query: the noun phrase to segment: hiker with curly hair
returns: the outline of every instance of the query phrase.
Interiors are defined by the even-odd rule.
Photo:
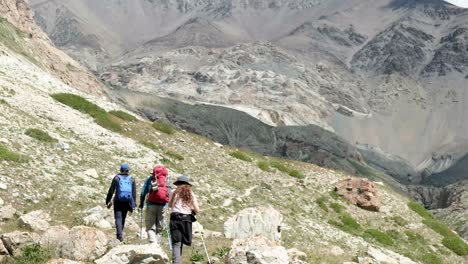
[[[172,241],[172,246],[173,264],[182,264],[182,251],[183,245],[191,246],[192,240],[192,222],[196,222],[195,214],[197,214],[200,210],[197,199],[192,190],[192,185],[188,176],[180,176],[174,183],[177,188],[172,195],[169,204],[169,208],[172,210],[170,218],[170,229]]]

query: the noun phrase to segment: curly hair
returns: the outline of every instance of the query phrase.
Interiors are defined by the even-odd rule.
[[[193,199],[192,195],[191,186],[189,185],[181,185],[177,187],[178,188],[174,191],[174,195],[181,199],[184,204],[191,205],[193,204]]]

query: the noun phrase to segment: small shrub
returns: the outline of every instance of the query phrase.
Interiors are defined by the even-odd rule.
[[[21,253],[22,254],[15,258],[17,264],[42,264],[46,262],[53,257],[50,251],[43,248],[38,244],[29,244],[24,247]]]
[[[302,173],[296,170],[292,170],[291,172],[290,170],[288,174],[293,177],[300,179],[304,179],[305,177]]]
[[[442,258],[438,255],[433,253],[426,253],[419,259],[425,264],[443,264]]]
[[[196,251],[192,251],[192,254],[190,260],[195,262],[199,261],[203,261],[204,259],[204,255],[199,252],[198,250],[194,250]]]
[[[146,141],[139,141],[139,143],[153,150],[158,151],[161,149],[159,148],[154,144],[150,142]]]
[[[9,150],[4,146],[0,144],[0,161],[8,161],[19,162],[23,161],[24,158],[20,155],[13,152]]]
[[[407,237],[409,242],[413,242],[422,243],[425,241],[425,238],[421,235],[418,233],[409,230],[405,230],[407,231],[404,231]]]
[[[340,197],[337,192],[333,190],[334,191],[330,191],[329,193],[330,197],[336,200],[339,200],[340,198]]]
[[[111,110],[113,111],[109,111],[109,115],[110,114],[123,120],[128,121],[137,121],[137,118],[132,115],[120,110]]]
[[[228,247],[220,247],[222,248],[217,248],[214,254],[213,254],[214,256],[219,258],[222,259],[228,254],[229,254],[229,253],[231,249]]]
[[[410,201],[407,205],[409,208],[418,214],[422,217],[428,219],[433,218],[431,214],[422,206],[416,202],[412,201]]]
[[[169,124],[164,122],[161,122],[157,121],[152,124],[153,128],[154,128],[159,131],[164,133],[167,134],[171,135],[175,133],[175,129]]]
[[[271,167],[278,169],[279,171],[288,173],[289,171],[289,170],[285,165],[281,163],[276,161],[271,161],[273,162],[270,162]]]
[[[398,226],[402,226],[403,227],[407,225],[408,223],[408,221],[407,221],[403,218],[402,217],[397,215],[397,216],[390,217],[392,218],[390,219],[398,225]]]
[[[82,97],[77,95],[65,93],[57,93],[50,96],[57,101],[83,113],[87,114],[94,118],[95,122],[99,125],[105,128],[115,132],[119,132],[123,129],[119,124],[111,119],[109,114],[105,110],[94,104]]]
[[[337,203],[331,203],[330,206],[336,213],[342,213],[345,208],[345,207]]]
[[[432,229],[436,232],[445,237],[448,236],[454,235],[454,234],[446,225],[442,223],[437,220],[433,219],[426,219],[422,221],[424,222],[423,223]]]
[[[369,229],[365,231],[364,236],[365,237],[373,239],[380,243],[384,245],[390,246],[394,245],[394,240],[390,236],[385,233],[375,229]]]
[[[468,255],[468,245],[460,238],[454,234],[452,234],[452,235],[444,237],[442,241],[442,244],[449,249],[458,255],[463,256]]]
[[[229,154],[229,155],[235,158],[248,162],[252,162],[252,159],[245,153],[240,151],[236,151]]]
[[[321,209],[327,212],[329,212],[328,208],[325,202],[327,201],[327,198],[323,196],[321,197],[317,199],[316,198],[316,202]]]
[[[257,163],[257,167],[261,169],[263,171],[269,172],[270,171],[270,167],[268,162],[264,161],[258,161]]]
[[[181,155],[177,153],[170,151],[166,151],[165,154],[174,159],[179,160],[184,160],[184,157]]]
[[[58,142],[58,140],[50,136],[48,133],[41,130],[32,128],[33,129],[27,129],[25,133],[27,135],[37,140],[50,143],[57,142]]]

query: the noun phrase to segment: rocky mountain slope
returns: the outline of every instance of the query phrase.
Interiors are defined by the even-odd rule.
[[[96,263],[108,263],[113,254],[126,254],[130,250],[148,258],[147,248],[131,245],[137,243],[138,225],[137,216],[133,216],[127,227],[128,246],[115,247],[110,212],[96,206],[102,205],[109,182],[121,162],[129,162],[139,186],[154,164],[162,162],[170,166],[172,179],[181,173],[191,175],[204,212],[199,215],[199,221],[204,227],[210,254],[225,255],[220,253],[232,249],[233,256],[254,246],[279,254],[285,250],[278,246],[270,247],[259,240],[252,240],[250,246],[233,244],[231,238],[221,238],[231,222],[230,217],[239,213],[249,217],[266,217],[270,214],[281,214],[284,231],[282,238],[283,246],[290,248],[294,247],[305,253],[301,258],[307,263],[340,263],[353,260],[360,262],[404,261],[411,263],[462,263],[464,258],[456,255],[441,244],[444,237],[422,222],[428,221],[408,207],[408,199],[384,186],[377,187],[381,201],[379,212],[365,211],[334,195],[334,184],[349,176],[341,172],[321,168],[311,164],[277,159],[243,151],[253,162],[240,160],[230,155],[237,149],[222,146],[204,138],[181,130],[168,135],[153,128],[149,122],[137,119],[127,121],[116,116],[108,117],[124,128],[108,130],[94,121],[89,115],[54,100],[51,94],[60,93],[78,94],[108,111],[122,108],[98,97],[84,94],[69,86],[21,56],[2,47],[0,63],[1,101],[0,106],[1,154],[3,173],[1,180],[2,215],[1,238],[7,249],[2,258],[7,261],[9,253],[22,258],[21,251],[27,249],[27,243],[35,241],[43,245],[59,245],[50,255],[90,263],[97,258]],[[256,163],[261,161],[276,162],[300,172],[302,180],[272,167],[264,171]],[[167,260],[162,250],[151,252],[153,259],[157,255],[164,264]],[[52,137],[38,136],[27,132],[31,128],[38,129]],[[392,234],[390,242],[380,238],[383,233],[374,233],[376,229]],[[199,238],[195,238],[194,250],[202,250]],[[189,259],[196,255],[196,251],[187,250],[185,256]],[[267,209],[241,209],[254,208],[259,205],[268,205]],[[17,211],[11,216],[5,215],[6,209]],[[114,249],[101,259],[109,247]],[[241,235],[228,231],[229,237]],[[41,225],[36,225],[38,217],[42,219]],[[230,263],[241,263],[233,257]],[[85,224],[93,227],[77,226]],[[13,245],[7,241],[17,241]]]

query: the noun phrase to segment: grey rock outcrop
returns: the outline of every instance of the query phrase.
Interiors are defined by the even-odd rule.
[[[169,263],[169,258],[159,245],[152,243],[154,244],[138,245],[122,245],[112,249],[105,255],[101,258],[95,261],[96,264],[106,264],[110,263],[121,264],[162,264]]]
[[[19,225],[28,229],[32,231],[44,231],[48,229],[49,227],[50,215],[47,213],[41,210],[36,210],[38,211],[33,211],[24,215],[20,217],[18,221]]]
[[[224,232],[226,237],[232,239],[246,239],[250,237],[261,235],[272,240],[273,240],[277,231],[277,227],[281,225],[283,217],[277,210],[270,206],[259,206],[255,208],[248,208],[241,211],[235,215],[230,217],[224,224]]]
[[[86,260],[93,260],[103,255],[107,250],[108,239],[105,233],[97,229],[83,226],[78,226],[72,228],[69,233],[69,240],[64,242],[62,249],[62,253],[63,257],[73,260],[83,261]]]
[[[16,231],[14,232],[3,234],[1,235],[1,239],[5,248],[7,249],[8,253],[12,256],[18,256],[21,252],[22,248],[26,245],[30,243],[34,243],[38,239],[32,233]]]
[[[261,264],[289,264],[289,258],[287,250],[284,247],[280,246],[264,237],[252,237],[244,240],[234,240],[231,251],[229,252],[228,259],[228,264],[252,264],[256,263]]]
[[[16,213],[16,209],[14,208],[10,205],[5,205],[7,206],[1,206],[0,209],[0,221],[8,220],[13,218],[14,217]]]

